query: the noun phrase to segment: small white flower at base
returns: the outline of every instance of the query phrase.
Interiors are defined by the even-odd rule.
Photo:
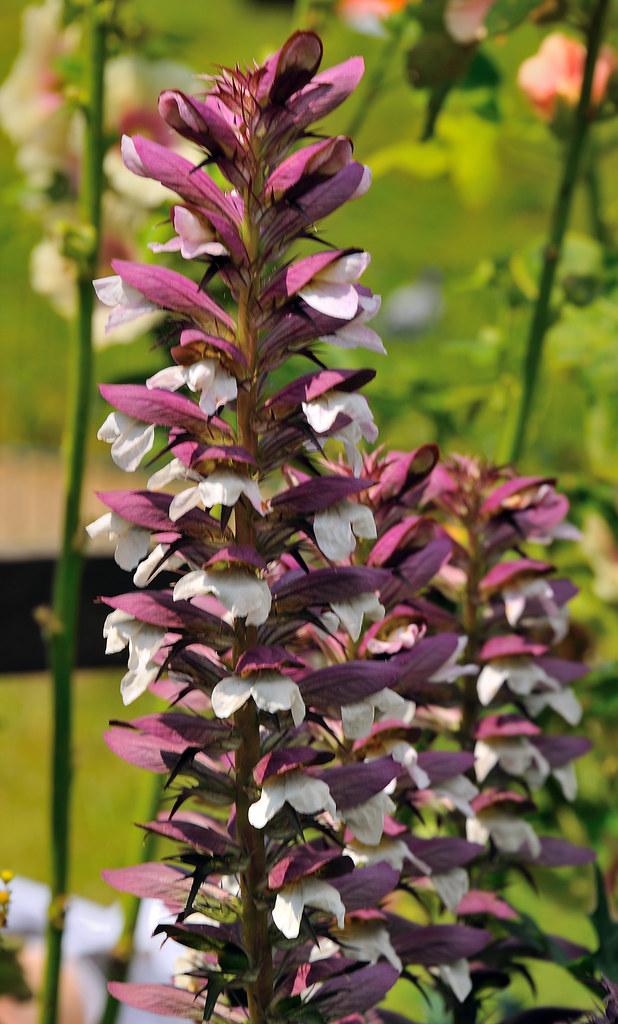
[[[386,960],[400,973],[403,969],[403,965],[392,944],[388,930],[381,924],[376,922],[351,923],[334,936],[345,957],[355,959],[361,962],[376,963],[382,958]]]
[[[157,677],[160,668],[153,660],[163,643],[166,632],[156,627],[140,622],[124,611],[116,609],[107,616],[103,630],[103,635],[106,640],[106,653],[118,653],[128,645],[129,649],[128,671],[121,680],[121,693],[124,705],[128,705],[140,696]]]
[[[326,783],[297,770],[265,780],[259,800],[250,806],[248,816],[250,824],[255,828],[261,829],[270,821],[287,802],[299,813],[312,815],[324,811],[336,819],[337,810],[329,789]]]
[[[141,292],[125,283],[119,275],[112,276],[96,279],[93,282],[96,294],[100,302],[107,306],[112,307],[112,311],[107,320],[105,329],[106,333],[121,325],[150,313],[159,312],[160,307],[145,298]]]
[[[184,259],[191,260],[203,255],[219,256],[228,254],[226,248],[217,240],[214,232],[207,222],[187,208],[182,206],[175,206],[173,210],[173,225],[177,233],[176,237],[165,243],[150,243],[149,247],[154,253],[169,252],[179,252]]]
[[[374,723],[383,719],[394,718],[401,720],[407,712],[409,702],[389,688],[385,688],[359,702],[342,705],[341,712],[344,736],[350,739],[359,739],[368,736]]]
[[[456,867],[444,872],[431,874],[431,880],[434,888],[447,909],[454,913],[462,898],[469,892],[469,879],[467,871],[461,867]]]
[[[228,610],[225,621],[231,622],[239,618],[245,619],[246,625],[262,625],[268,618],[271,607],[271,593],[267,583],[250,573],[233,570],[221,572],[196,570],[188,573],[176,583],[173,593],[174,600],[186,600],[199,595],[213,594]]]
[[[385,743],[385,750],[394,760],[405,768],[408,774],[418,789],[427,789],[430,785],[430,779],[426,772],[418,765],[418,754],[415,748],[404,740],[399,741],[393,741]],[[406,702],[414,707],[413,702]]]
[[[577,797],[577,778],[574,764],[570,762],[563,766],[553,769],[552,774],[559,784],[565,799],[571,802]]]
[[[104,514],[86,527],[86,532],[91,539],[106,535],[116,544],[114,558],[117,564],[125,571],[129,571],[137,566],[147,555],[150,543],[150,531],[135,526],[116,513],[111,511]]]
[[[97,439],[111,444],[111,455],[113,460],[118,467],[127,472],[134,472],[139,466],[143,458],[153,448],[155,433],[154,425],[142,422],[119,412],[111,412],[100,427],[97,434]]]
[[[305,706],[298,686],[292,679],[275,672],[265,672],[248,677],[233,675],[226,677],[216,684],[212,692],[212,709],[218,718],[227,718],[231,716],[251,698],[260,709],[274,714],[283,711],[290,711],[295,725],[300,725],[305,716]]]
[[[234,506],[243,493],[259,514],[263,514],[263,500],[256,480],[224,470],[220,470],[212,473],[194,487],[189,488],[181,492],[174,497],[170,505],[169,516],[171,520],[175,521],[195,507],[210,509],[217,505]]]
[[[330,437],[343,443],[347,458],[355,476],[359,475],[362,469],[362,460],[357,447],[362,438],[373,444],[378,437],[378,430],[368,403],[364,396],[357,393],[348,393],[333,389],[317,399],[302,403],[302,409],[310,426],[318,435],[328,432]],[[333,427],[339,415],[349,418],[350,422],[332,432]]]
[[[541,786],[550,773],[550,766],[535,745],[523,736],[492,739],[488,741],[477,741],[474,750],[476,781],[483,782],[494,767],[499,764],[504,771],[514,776],[523,777],[532,785]]]
[[[298,936],[305,906],[309,906],[331,914],[336,918],[339,928],[343,928],[345,916],[345,907],[338,891],[331,885],[324,881],[314,878],[305,878],[281,889],[277,895],[272,915],[274,924],[290,940]]]
[[[343,851],[359,866],[366,866],[384,861],[397,870],[401,872],[406,861],[411,862],[422,874],[431,875],[431,867],[413,854],[403,840],[383,835],[379,843],[371,846],[360,842],[354,838]]]
[[[557,713],[570,725],[574,726],[578,725],[582,717],[582,707],[571,688],[565,688],[536,693],[524,698],[523,703],[527,713],[534,717],[540,715],[545,708],[549,706]]]
[[[433,793],[449,807],[455,808],[467,817],[472,817],[474,813],[470,801],[478,795],[479,789],[465,776],[460,774],[432,788]]]
[[[385,609],[374,592],[362,592],[357,596],[344,601],[333,602],[330,607],[337,617],[340,623],[353,641],[357,641],[360,636],[364,616],[370,621],[380,621],[385,616]]]
[[[484,706],[490,704],[503,685],[507,684],[512,692],[520,696],[530,694],[535,687],[541,683],[556,688],[556,682],[549,677],[542,667],[529,658],[522,657],[497,659],[484,666],[479,675],[477,683],[477,691],[480,702]]]
[[[467,645],[467,637],[459,637],[454,651],[438,670],[430,676],[429,682],[455,682],[462,676],[473,675],[478,672],[478,667],[473,664],[459,664],[459,659],[463,653]]]
[[[360,313],[359,311],[354,319],[346,323],[335,332],[321,337],[321,341],[344,349],[363,348],[381,354],[386,354],[386,350],[380,337],[374,330],[366,326],[367,321],[376,315],[380,307],[380,299],[378,295],[368,296],[358,295]]]
[[[298,293],[307,305],[324,315],[349,321],[356,316],[359,305],[359,296],[354,284],[366,269],[370,261],[369,253],[361,252],[341,257],[320,271]]]
[[[376,794],[363,803],[339,813],[355,837],[362,843],[369,846],[375,846],[380,843],[383,835],[385,817],[394,814],[395,806],[389,795],[395,788],[395,779],[384,790]]]
[[[465,1000],[472,990],[472,986],[468,962],[462,958],[451,963],[440,965],[438,969],[438,973],[441,979],[453,992],[457,999],[461,1002]]]
[[[223,369],[217,359],[203,359],[188,366],[174,365],[163,369],[147,379],[146,384],[149,389],[160,389],[174,391],[186,385],[192,392],[200,392],[199,407],[207,416],[214,415],[218,408],[237,398],[237,383],[235,378]]]
[[[375,539],[377,535],[375,522],[372,512],[368,507],[356,502],[346,500],[335,504],[321,512],[315,514],[314,523],[315,538],[318,546],[326,558],[337,561],[345,559],[355,551],[357,538]]]
[[[156,491],[162,489],[170,483],[179,480],[200,480],[199,474],[185,466],[179,459],[173,458],[172,460],[149,477],[146,485],[147,489]]]
[[[525,846],[531,856],[536,857],[541,851],[540,840],[529,823],[519,818],[500,811],[484,811],[480,817],[470,817],[466,823],[466,836],[468,841],[479,843],[483,845],[491,838],[498,849],[508,853],[517,853]]]
[[[173,571],[180,568],[184,563],[183,557],[173,553],[166,557],[165,554],[169,549],[169,545],[161,544],[157,544],[150,554],[141,563],[137,568],[133,577],[133,581],[136,586],[141,588],[146,586],[163,571]]]
[[[505,588],[502,594],[505,607],[505,615],[510,625],[515,629],[524,614],[528,601],[537,600],[543,609],[545,619],[552,629],[556,641],[563,639],[568,629],[569,621],[568,608],[562,608],[557,604],[551,584],[544,578],[530,580]]]

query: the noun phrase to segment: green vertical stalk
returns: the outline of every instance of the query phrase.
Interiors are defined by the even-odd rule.
[[[348,126],[347,135],[355,138],[365,122],[368,115],[375,102],[383,91],[387,74],[395,59],[402,37],[404,25],[404,20],[400,17],[386,29],[388,33],[377,61],[368,77],[364,91]]]
[[[590,230],[594,238],[605,248],[610,248],[612,240],[611,236],[603,215],[603,200],[600,176],[597,163],[598,159],[598,151],[590,139],[587,157],[582,179],[586,197]]]
[[[122,906],[124,921],[121,935],[112,953],[110,965],[107,973],[109,981],[124,982],[127,978],[134,951],[134,935],[141,903],[140,898],[124,893],[122,900]],[[145,781],[148,783],[144,807],[139,816],[139,821],[148,822],[155,819],[160,809],[165,776],[157,775]],[[128,862],[132,864],[137,861],[144,864],[154,858],[157,841],[157,836],[151,832],[147,832],[143,835],[138,835],[139,847],[130,857]],[[120,1008],[119,1002],[108,993],[105,1008],[99,1024],[115,1024]]]
[[[554,205],[547,243],[545,247],[536,303],[531,323],[522,373],[522,390],[511,451],[511,460],[516,461],[522,453],[525,443],[529,419],[535,397],[545,335],[548,327],[551,297],[566,230],[569,221],[574,194],[586,145],[589,128],[592,84],[610,0],[596,0],[590,19],[587,36],[587,53],[580,97],[574,117],[573,130],[567,146],[562,177]]]
[[[65,480],[62,539],[54,580],[48,642],[53,688],[53,724],[51,774],[51,897],[47,933],[47,957],[41,1011],[41,1024],[56,1024],[58,1018],[61,951],[68,892],[70,823],[72,705],[71,682],[74,660],[82,559],[79,528],[81,496],[92,389],[92,317],[94,296],[91,279],[96,275],[101,213],[103,130],[103,83],[106,47],[106,27],[100,18],[97,0],[93,0],[86,16],[89,49],[87,115],[80,194],[80,205],[87,251],[78,266],[78,307],[69,373],[68,415],[65,428]]]

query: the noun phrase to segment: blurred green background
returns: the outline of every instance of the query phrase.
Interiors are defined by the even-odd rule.
[[[357,156],[375,168],[374,186],[366,198],[331,217],[327,237],[338,244],[368,248],[373,258],[365,282],[385,297],[413,281],[440,282],[442,313],[422,331],[391,336],[385,316],[380,324],[389,356],[338,352],[340,364],[375,365],[379,374],[367,391],[386,444],[411,447],[436,439],[445,451],[476,451],[501,461],[506,455],[519,389],[519,369],[535,286],[535,255],[544,233],[562,159],[561,145],[534,118],[514,84],[517,65],[539,45],[541,31],[530,26],[486,45],[494,79],[452,94],[439,124],[438,141],[422,153],[416,141],[423,121],[424,99],[405,83],[401,50],[389,61],[384,91],[369,109],[355,141]],[[615,871],[618,854],[615,744],[618,737],[618,696],[615,641],[618,570],[616,482],[618,478],[618,309],[613,249],[603,250],[591,237],[584,189],[578,194],[567,253],[555,299],[556,324],[551,331],[527,449],[520,466],[522,471],[556,474],[573,499],[575,520],[589,531],[590,515],[601,516],[609,531],[603,552],[607,586],[599,585],[599,563],[571,544],[558,557],[583,590],[573,605],[595,673],[581,688],[595,751],[578,764],[581,792],[575,805],[560,809],[558,829],[571,840],[595,844],[605,870]],[[13,149],[0,138],[0,188],[3,199],[0,226],[0,457],[13,473],[26,453],[39,452],[55,465],[65,406],[68,327],[28,285],[28,254],[40,235],[19,204]],[[108,753],[101,736],[107,720],[122,716],[116,670],[80,673],[77,678],[73,888],[86,896],[110,900],[99,870],[127,862],[127,849],[136,847],[129,823],[139,816],[140,788],[149,782]],[[0,728],[3,829],[0,865],[42,880],[47,872],[46,828],[49,691],[45,676],[0,679]],[[216,64],[259,59],[277,47],[292,25],[292,9],[284,3],[187,0],[180,4],[141,0],[136,6],[168,55],[206,73]],[[519,885],[511,895],[518,908],[539,912],[543,924],[574,940],[593,943],[593,932],[582,918],[592,905],[591,873],[584,869],[543,880],[542,898]],[[109,381],[143,376],[160,365],[160,356],[146,338],[97,353],[96,380]],[[371,72],[381,58],[385,41],[358,34],[333,18],[325,34],[327,64],[361,51]],[[618,158],[610,126],[597,134],[605,223],[618,229]],[[0,8],[0,81],[5,77],[18,47],[22,2],[4,0]],[[543,968],[543,999],[583,1005],[581,990],[556,967]],[[97,398],[91,432],[91,477],[95,485],[108,457],[93,437],[105,412]],[[24,499],[15,479],[5,470],[1,481],[6,522],[14,521],[16,495]],[[362,91],[328,125],[343,132],[365,99]],[[45,505],[47,475],[35,486],[30,501]],[[2,551],[19,554],[19,540],[5,532]]]

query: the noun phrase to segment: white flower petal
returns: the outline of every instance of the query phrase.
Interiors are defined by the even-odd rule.
[[[304,287],[298,293],[305,303],[313,309],[327,316],[344,320],[351,320],[356,314],[358,310],[358,294],[354,286],[350,284],[320,280],[316,277]]]
[[[164,368],[153,375],[146,380],[146,386],[150,389],[161,389],[165,390],[176,391],[185,384],[185,368],[175,365]]]
[[[467,871],[461,867],[456,867],[444,872],[431,874],[432,883],[445,906],[449,910],[454,912],[461,900],[469,890],[469,879]]]
[[[345,810],[342,815],[353,834],[359,841],[369,846],[378,844],[381,840],[384,828],[384,817],[394,812],[395,805],[386,792],[382,791],[358,806]]]
[[[376,594],[372,592],[364,592],[346,601],[333,602],[330,607],[337,616],[341,624],[353,641],[357,641],[360,636],[364,615],[370,621],[379,621],[384,617],[385,611]]]
[[[292,939],[298,937],[304,909],[304,900],[301,886],[289,886],[277,894],[272,916],[274,924],[287,938]]]
[[[484,666],[479,675],[477,683],[477,692],[480,703],[484,706],[489,705],[506,681],[508,676],[507,670],[491,663]]]
[[[438,969],[440,976],[444,983],[450,987],[457,999],[461,1002],[465,1000],[472,990],[468,961],[462,958],[449,964],[440,965]]]
[[[201,505],[201,495],[200,484],[185,489],[175,495],[170,504],[168,514],[171,521],[175,522],[190,511],[195,508]]]
[[[374,719],[374,709],[371,702],[361,702],[343,705],[341,708],[341,714],[344,736],[349,739],[357,739],[366,737],[371,731]]]
[[[213,711],[218,718],[228,718],[244,705],[251,696],[252,689],[250,680],[237,676],[228,676],[221,680],[213,689],[211,698]]]

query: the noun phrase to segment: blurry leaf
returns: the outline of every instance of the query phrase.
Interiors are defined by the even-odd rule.
[[[443,30],[424,34],[419,41],[408,52],[406,58],[406,68],[408,80],[413,88],[427,88],[457,81],[465,75],[471,58],[471,47],[463,47]]]
[[[499,69],[491,57],[482,49],[475,53],[467,69],[465,76],[459,84],[459,88],[469,90],[484,88],[496,88],[499,84],[501,80],[501,74]]]
[[[603,250],[601,245],[589,236],[569,232],[565,239],[557,275],[560,287],[556,289],[555,302],[575,291],[587,281],[593,286],[603,277]],[[537,297],[539,275],[541,271],[544,243],[537,240],[514,254],[510,262],[510,268],[514,282],[524,296],[531,302]]]
[[[508,31],[524,20],[531,11],[540,6],[540,0],[495,0],[485,19],[485,26],[489,34],[497,34]]]
[[[9,996],[18,1001],[23,1002],[32,999],[33,995],[26,982],[18,956],[21,946],[13,941],[0,937],[0,995]]]
[[[411,141],[407,142],[396,143],[374,153],[370,160],[373,175],[377,177],[391,171],[402,171],[423,180],[429,180],[442,177],[448,172],[449,162],[448,153],[436,140],[425,143]]]
[[[618,293],[605,297],[599,298],[584,308],[569,306],[565,307],[560,321],[551,328],[547,338],[547,351],[550,364],[558,369],[569,369],[587,373],[590,387],[603,387],[604,381],[613,388],[618,377]]]
[[[585,442],[590,464],[591,471],[604,479],[618,479],[618,391],[609,394],[596,396],[587,414],[585,422]]]
[[[487,204],[494,194],[498,182],[497,141],[496,127],[485,120],[470,114],[458,115],[442,115],[437,127],[438,138],[449,144],[451,178],[463,202],[470,207],[477,208]]]
[[[584,957],[569,969],[580,979],[589,979],[591,974],[597,971],[614,982],[618,982],[618,923],[611,918],[603,874],[597,864],[595,869],[597,905],[590,918],[598,939],[598,949],[589,956]]]

